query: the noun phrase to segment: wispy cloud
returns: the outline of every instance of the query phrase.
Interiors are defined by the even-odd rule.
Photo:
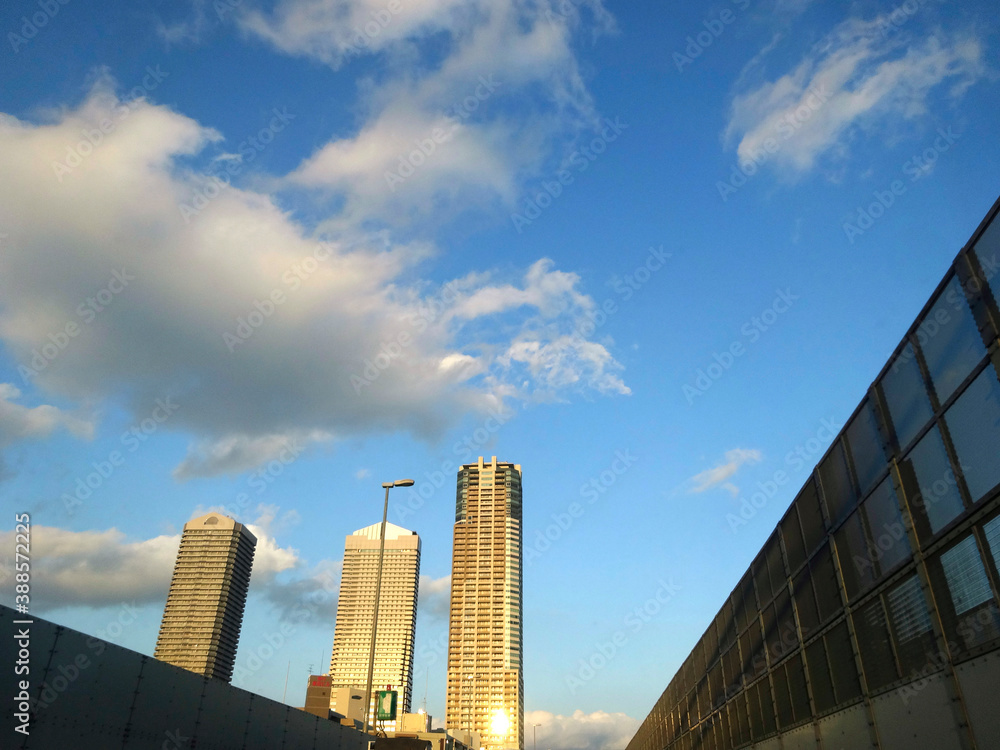
[[[925,114],[930,93],[947,82],[950,96],[958,96],[987,72],[982,47],[975,35],[938,32],[922,38],[901,31],[891,34],[883,33],[887,19],[880,17],[870,20],[851,18],[839,24],[829,35],[815,45],[791,71],[777,78],[743,90],[734,95],[725,135],[726,143],[735,144],[738,157],[743,164],[767,162],[791,174],[807,171],[826,153],[845,154],[850,136],[856,129],[873,130],[891,126],[894,120],[913,118]],[[774,39],[755,61],[774,45]],[[748,77],[745,69],[738,86]]]
[[[726,490],[735,497],[738,493],[738,487],[728,480],[735,475],[743,465],[758,463],[762,458],[762,454],[759,450],[738,448],[727,451],[722,462],[711,468],[694,475],[685,482],[686,491],[690,494],[699,494],[718,486]]]

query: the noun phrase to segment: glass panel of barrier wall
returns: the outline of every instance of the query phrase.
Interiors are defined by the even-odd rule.
[[[847,515],[855,506],[857,499],[856,491],[848,470],[843,441],[839,439],[833,446],[824,460],[819,466],[819,474],[827,510],[831,525],[835,525]]]
[[[1000,383],[995,370],[990,364],[973,382],[946,413],[945,419],[972,501],[976,502],[993,490],[1000,481]]]
[[[918,327],[917,336],[939,403],[944,403],[982,359],[986,350],[958,279],[953,276]]]
[[[897,357],[881,381],[880,386],[900,448],[905,448],[932,416],[932,409],[912,344],[908,343]]]
[[[901,465],[905,485],[910,485],[911,507],[919,535],[923,541],[931,538],[964,510],[964,503],[939,430],[935,424],[910,452]]]
[[[933,634],[930,611],[917,575],[914,574],[887,592],[885,599],[896,652],[903,676],[911,676],[919,674],[937,654],[936,642]]]
[[[991,223],[975,246],[974,250],[996,300],[1000,303],[1000,214]]]
[[[873,691],[895,682],[899,677],[899,671],[889,632],[887,619],[881,596],[877,596],[872,600],[853,612],[852,618],[855,630],[868,690]]]
[[[970,534],[928,562],[928,566],[946,637],[950,644],[953,658],[959,658],[975,648],[996,640],[1000,635],[1000,610],[994,597],[984,563],[974,534]]]
[[[858,484],[862,495],[866,494],[887,464],[883,443],[870,401],[866,399],[858,413],[846,429],[846,437]]]

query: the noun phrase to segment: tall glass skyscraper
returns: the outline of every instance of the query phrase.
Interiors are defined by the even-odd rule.
[[[414,646],[421,548],[419,536],[414,532],[387,522],[385,534],[385,548],[373,677],[373,693],[390,686],[399,692],[399,713],[410,712],[412,694]],[[352,715],[349,704],[352,689],[364,691],[367,687],[368,666],[377,580],[381,523],[376,523],[346,536],[343,570],[338,604],[335,635],[330,667],[331,685],[331,708],[345,716]],[[375,709],[374,695],[370,702],[369,716],[374,723]],[[394,722],[384,728],[395,729]]]
[[[245,526],[220,513],[210,513],[185,524],[154,655],[158,659],[208,677],[231,681],[257,539]]]
[[[523,710],[522,558],[521,465],[498,462],[495,456],[487,464],[481,456],[476,464],[463,465],[458,472],[452,574],[446,714],[446,725],[449,730],[479,732],[484,750],[524,750]]]

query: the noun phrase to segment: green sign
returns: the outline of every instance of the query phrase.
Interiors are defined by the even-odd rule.
[[[376,709],[377,720],[384,721],[395,721],[397,710],[397,701],[398,691],[380,690],[378,694]]]

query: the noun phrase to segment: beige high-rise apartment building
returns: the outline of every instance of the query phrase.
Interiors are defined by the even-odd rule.
[[[416,533],[386,522],[385,547],[373,679],[373,693],[391,686],[399,692],[397,714],[409,712],[412,698],[413,663],[420,562],[420,538]],[[350,696],[350,688],[366,690],[379,556],[381,522],[347,535],[330,669],[331,683],[331,709],[346,716],[353,716],[349,706],[336,706],[338,696]],[[374,723],[375,709],[373,696],[370,702],[369,717]],[[385,729],[395,729],[390,721]]]
[[[210,513],[185,524],[154,654],[155,658],[208,677],[231,681],[257,539],[245,526],[220,513]]]
[[[463,465],[458,472],[451,597],[445,727],[454,731],[464,730],[480,733],[484,750],[524,750],[523,710],[522,557],[522,474],[520,465],[497,461],[495,456],[487,464],[481,456],[476,464]]]

